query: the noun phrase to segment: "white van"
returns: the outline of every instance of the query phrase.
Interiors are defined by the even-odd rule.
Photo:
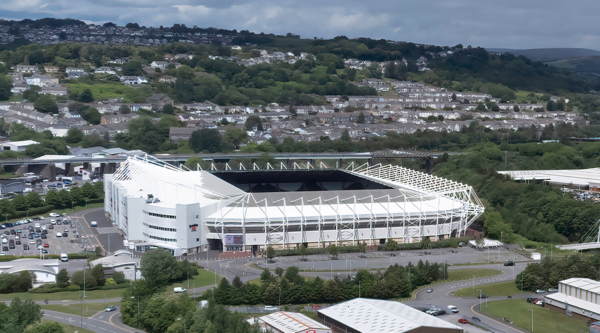
[[[186,289],[179,287],[175,287],[174,290],[175,293],[182,293],[186,291]]]
[[[60,215],[56,213],[50,213],[49,216],[52,217],[59,217]]]
[[[458,313],[459,311],[457,307],[452,305],[450,305],[446,308],[448,308],[450,313]]]
[[[56,220],[53,219],[49,222],[53,225],[56,225]]]
[[[60,258],[62,262],[68,262],[68,255],[63,253],[63,254],[60,255]]]
[[[35,223],[35,225],[34,225],[36,229],[39,228],[40,228],[40,223]]]
[[[57,231],[56,236],[58,238],[62,237],[62,235],[59,231],[58,233]]]
[[[97,227],[97,221],[91,221],[91,227]]]

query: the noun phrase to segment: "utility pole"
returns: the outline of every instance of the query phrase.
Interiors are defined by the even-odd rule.
[[[534,332],[533,327],[533,309],[528,309],[526,310],[530,310],[532,315],[531,319],[532,321],[532,327],[531,332],[533,333]]]

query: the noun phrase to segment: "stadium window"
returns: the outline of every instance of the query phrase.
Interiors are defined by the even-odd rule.
[[[142,223],[145,224],[143,225],[149,228],[162,231],[175,232],[178,230],[175,228],[169,228],[157,226],[151,225],[146,223]]]
[[[159,214],[157,213],[147,212],[148,215],[161,218],[176,219],[176,216],[172,215]]]

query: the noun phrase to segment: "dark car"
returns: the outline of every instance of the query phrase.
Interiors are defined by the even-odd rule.
[[[16,230],[12,229],[10,231],[11,236],[12,235],[16,235]]]
[[[432,313],[433,316],[438,316],[447,314],[445,310],[439,310]]]
[[[56,223],[58,225],[62,225],[62,222],[59,220],[57,220]]]
[[[33,234],[29,234],[28,237],[28,239],[34,239],[34,238]]]
[[[41,233],[43,236],[43,234],[47,234],[49,232],[45,229],[43,229]]]
[[[68,237],[68,233],[64,233],[63,232],[62,237]]]
[[[8,251],[9,250],[7,246],[5,246],[1,249],[4,251]]]
[[[15,249],[15,244],[13,243],[9,243],[9,248],[11,249]]]
[[[533,303],[533,301],[537,300],[537,298],[533,298],[529,297],[531,298],[527,298],[527,302],[529,303]]]
[[[41,245],[42,243],[41,239],[37,239],[36,242],[37,245]]]
[[[47,239],[47,234],[42,234],[41,237],[41,239]]]
[[[9,231],[4,231],[3,234],[8,235],[10,235]]]
[[[49,225],[48,228],[49,229],[54,229],[54,226],[53,225]]]
[[[28,244],[24,244],[23,246],[23,250],[29,250],[29,245]]]
[[[18,240],[14,243],[17,245],[21,245],[21,241],[19,240]]]
[[[42,248],[41,253],[46,254],[48,254],[48,250],[44,249],[43,250]]]
[[[482,294],[477,296],[479,297],[478,298],[482,299],[486,299],[489,297],[486,295]]]

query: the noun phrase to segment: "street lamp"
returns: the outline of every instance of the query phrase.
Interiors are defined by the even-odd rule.
[[[531,311],[531,313],[532,317],[531,315],[532,327],[531,332],[533,333],[533,309],[526,309]]]
[[[524,272],[521,273],[522,277],[522,281],[521,292],[523,292],[523,278],[525,274],[524,273]]]
[[[278,309],[280,312],[281,308],[281,287],[277,287],[279,288],[279,307]]]
[[[479,311],[481,311],[481,298],[482,292],[481,294],[481,289],[476,289],[480,291],[479,300]]]

